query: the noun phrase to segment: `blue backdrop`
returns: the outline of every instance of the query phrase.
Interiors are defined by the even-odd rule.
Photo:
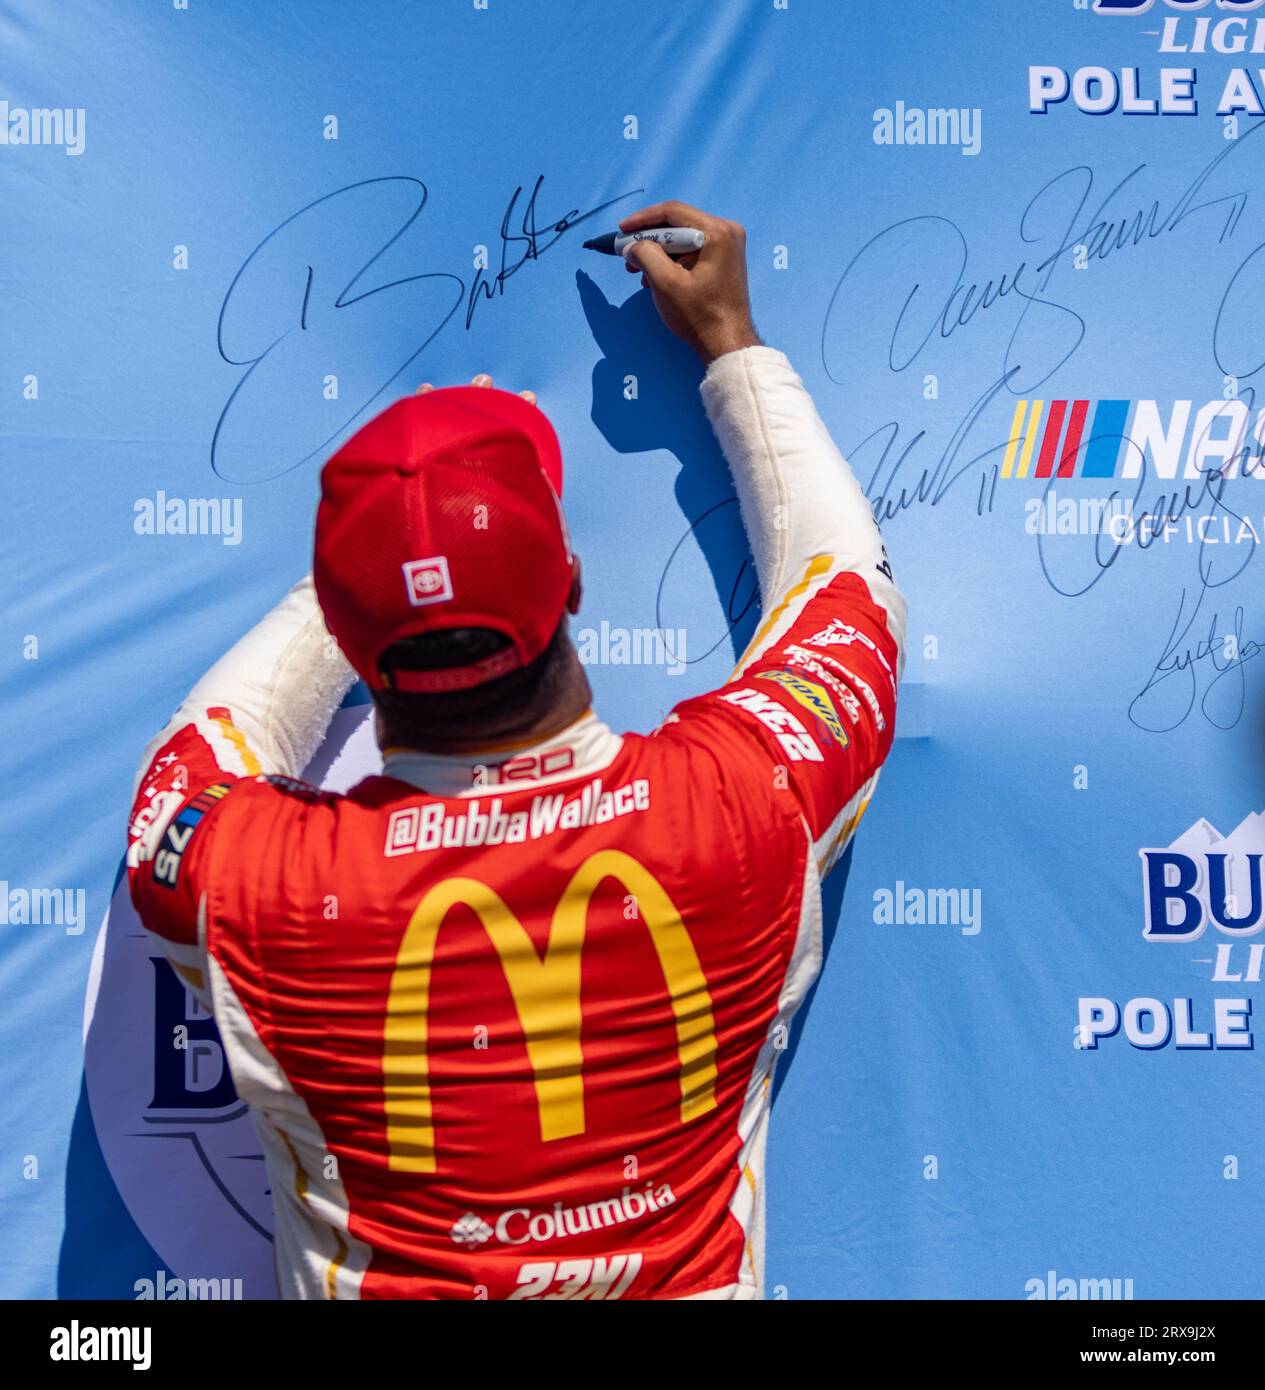
[[[1264,39],[1250,5],[1158,3],[1102,14],[1075,0],[885,4],[872,0],[649,0],[618,8],[573,0],[187,0],[8,0],[0,6],[4,327],[0,331],[3,856],[0,862],[0,1295],[133,1297],[177,1278],[241,1278],[246,1293],[267,1293],[268,1205],[261,1164],[207,1022],[156,962],[113,892],[138,753],[196,676],[307,567],[319,462],[366,415],[423,379],[534,388],[563,440],[598,708],[615,727],[650,727],[679,698],[722,680],[757,617],[736,506],[696,394],[701,370],[661,327],[639,282],[579,244],[643,202],[677,196],[746,223],[758,327],[795,362],[877,508],[911,608],[910,652],[895,750],[847,871],[828,891],[833,949],[776,1102],[770,1158],[769,1293],[800,1297],[1262,1296],[1265,1278],[1244,1237],[1265,1219],[1262,1071],[1252,1035],[1260,969],[1263,737],[1257,547],[1265,529],[1260,420]],[[621,663],[619,633],[669,631],[669,659]],[[183,1021],[195,1042],[179,1071],[154,1039]],[[358,725],[362,691],[340,721],[337,744]]]

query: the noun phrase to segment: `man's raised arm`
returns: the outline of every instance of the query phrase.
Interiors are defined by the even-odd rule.
[[[740,674],[792,626],[799,611],[839,573],[856,574],[882,612],[896,649],[895,672],[899,676],[904,657],[906,611],[904,598],[895,584],[881,535],[860,485],[829,434],[799,376],[783,353],[767,346],[752,346],[728,353],[712,361],[701,388],[705,407],[731,470],[760,584],[764,619],[735,672]]]
[[[265,774],[298,776],[319,746],[355,675],[328,635],[309,577],[302,581],[202,677],[143,755],[134,796],[127,856],[129,886],[141,920],[160,939],[177,969],[201,994],[203,982],[198,923],[209,837],[214,833],[221,805],[239,779]]]
[[[893,738],[897,685],[904,658],[906,610],[869,504],[785,354],[760,343],[749,313],[743,228],[679,203],[664,203],[632,215],[620,224],[624,231],[664,224],[696,226],[708,235],[702,251],[677,263],[653,243],[632,243],[625,254],[631,268],[641,269],[666,325],[692,346],[709,367],[701,389],[705,407],[729,464],[760,582],[764,617],[727,687],[708,698],[705,708],[725,710],[768,753],[774,771],[798,797],[824,872],[836,860],[862,816]]]

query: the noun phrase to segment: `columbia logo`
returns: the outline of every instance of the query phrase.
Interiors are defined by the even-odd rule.
[[[453,1224],[450,1234],[453,1242],[459,1245],[482,1245],[494,1235],[493,1228],[475,1213],[467,1213]]]

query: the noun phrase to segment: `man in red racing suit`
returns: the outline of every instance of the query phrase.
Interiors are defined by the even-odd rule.
[[[316,557],[325,618],[307,578],[199,683],[145,755],[132,819],[127,868],[137,909],[187,985],[214,1010],[238,1092],[251,1106],[265,1150],[276,1213],[276,1262],[282,1295],[306,1298],[750,1298],[762,1296],[764,1157],[772,1069],[821,960],[820,884],[862,819],[892,740],[905,614],[870,507],[785,355],[758,342],[747,315],[741,228],[670,203],[624,220],[625,230],[673,221],[706,229],[709,243],[691,266],[642,243],[632,254],[667,322],[708,361],[702,400],[729,462],[760,580],[764,619],[726,687],[681,703],[652,735],[614,734],[590,709],[517,745],[432,749],[384,744],[383,771],[340,796],[297,782],[358,669],[380,700],[392,677],[361,652],[383,610],[355,626],[338,603],[353,581],[322,578],[322,531],[350,466],[356,491],[403,430],[431,429],[445,397],[444,429],[467,420],[472,390],[513,419],[541,414],[509,393],[464,387],[396,404],[327,466]],[[408,617],[417,632],[478,582],[450,536],[443,557],[421,550],[404,567]],[[400,542],[438,548],[447,522],[431,507],[424,536]],[[519,591],[553,583],[544,565],[523,568]],[[512,644],[475,674],[494,680]],[[560,488],[560,463],[535,468]],[[415,689],[444,690],[432,671]]]

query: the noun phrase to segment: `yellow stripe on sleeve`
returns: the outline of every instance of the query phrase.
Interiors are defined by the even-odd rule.
[[[745,668],[758,654],[769,633],[783,616],[790,605],[809,588],[813,581],[831,570],[835,564],[835,556],[823,555],[812,557],[801,580],[786,593],[780,602],[764,620],[738,662],[730,679],[738,677]]]

